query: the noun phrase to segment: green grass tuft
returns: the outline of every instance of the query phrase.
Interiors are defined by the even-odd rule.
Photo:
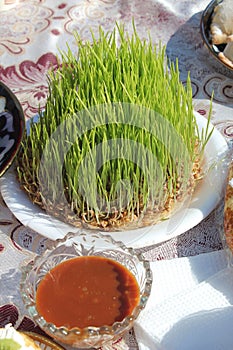
[[[78,57],[69,50],[61,53],[61,63],[59,69],[49,73],[49,92],[46,107],[37,123],[32,123],[30,135],[24,138],[21,152],[18,157],[17,171],[19,180],[34,202],[38,203],[51,212],[58,212],[73,222],[80,219],[89,224],[115,226],[119,220],[132,221],[149,211],[155,213],[162,212],[171,199],[175,202],[192,187],[193,167],[198,155],[202,152],[210,135],[208,131],[198,135],[196,122],[193,112],[191,83],[189,77],[186,86],[180,82],[178,64],[171,64],[169,69],[164,47],[153,45],[150,38],[141,41],[134,27],[133,36],[128,35],[122,26],[117,25],[112,33],[105,33],[101,27],[97,37],[92,33],[92,42],[83,42],[77,33],[75,36],[78,48]]]

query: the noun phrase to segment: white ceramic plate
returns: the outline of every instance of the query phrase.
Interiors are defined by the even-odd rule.
[[[149,227],[120,232],[108,232],[105,234],[110,234],[114,239],[119,240],[128,246],[139,248],[163,242],[181,234],[197,225],[215,208],[222,196],[225,180],[222,162],[220,160],[217,166],[213,167],[205,178],[200,181],[188,203],[177,212],[173,214],[170,219]],[[1,192],[4,200],[9,208],[20,222],[44,236],[53,240],[63,237],[69,231],[76,232],[77,228],[62,222],[47,214],[31,202],[25,193],[21,190],[14,173],[13,170],[9,170],[0,180]],[[214,131],[205,149],[205,161],[207,165],[211,164],[216,160],[220,159],[226,152],[228,148],[226,141],[216,128]],[[204,117],[195,112],[199,129],[205,128],[207,121]]]

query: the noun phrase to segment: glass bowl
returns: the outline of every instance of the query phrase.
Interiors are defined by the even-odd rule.
[[[20,288],[23,301],[30,316],[47,334],[56,340],[70,345],[74,347],[84,348],[99,347],[107,342],[117,340],[127,331],[132,327],[139,314],[144,308],[150,295],[152,284],[152,273],[149,262],[145,260],[141,254],[138,254],[131,248],[126,247],[123,243],[113,240],[110,236],[99,233],[91,233],[83,231],[76,233],[68,233],[65,238],[50,242],[47,248],[43,254],[35,257],[33,261],[25,261],[21,268],[22,274]],[[129,270],[136,280],[140,290],[139,303],[133,310],[130,315],[126,316],[121,322],[115,322],[111,325],[105,325],[98,327],[89,326],[81,329],[77,327],[69,329],[64,326],[57,326],[48,322],[39,314],[36,304],[36,296],[39,283],[49,271],[59,264],[70,259],[85,256],[99,256],[111,259],[122,265]]]

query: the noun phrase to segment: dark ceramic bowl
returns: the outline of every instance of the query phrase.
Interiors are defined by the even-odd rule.
[[[12,163],[19,149],[24,132],[25,126],[25,120],[23,111],[21,106],[18,100],[11,90],[4,84],[0,81],[0,176],[2,176]]]
[[[212,0],[208,5],[203,12],[201,18],[201,24],[200,22],[201,32],[202,38],[211,55],[217,60],[220,65],[221,66],[226,68],[230,71],[233,72],[233,68],[226,63],[220,58],[219,54],[223,53],[224,50],[226,46],[226,44],[222,44],[218,45],[213,44],[212,41],[210,27],[212,21],[212,17],[215,9],[222,1],[223,0]]]

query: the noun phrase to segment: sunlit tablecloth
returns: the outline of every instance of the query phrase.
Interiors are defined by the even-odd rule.
[[[19,99],[23,107],[27,120],[37,113],[38,105],[42,108],[45,104],[47,92],[47,73],[49,68],[58,66],[57,56],[59,49],[66,50],[68,43],[72,51],[76,50],[72,33],[76,29],[84,40],[90,38],[90,27],[97,32],[99,24],[106,30],[111,30],[117,21],[124,23],[127,30],[131,31],[133,17],[138,32],[141,37],[147,37],[149,31],[153,42],[157,44],[161,42],[167,45],[167,55],[172,60],[179,59],[180,73],[181,80],[185,83],[188,70],[191,76],[193,89],[194,109],[204,116],[208,114],[210,98],[214,90],[212,122],[228,141],[233,137],[233,82],[232,77],[226,69],[219,66],[203,44],[200,32],[200,15],[210,1],[182,0],[178,1],[172,0],[75,0],[66,1],[36,0],[32,1],[22,0],[0,0],[0,80],[10,87]],[[26,228],[12,215],[0,196],[0,326],[10,321],[17,328],[39,330],[24,314],[23,307],[19,297],[18,282],[20,277],[19,266],[21,261],[33,252],[40,253],[44,247],[46,238]],[[222,249],[221,233],[222,227],[223,201],[213,212],[198,225],[184,234],[157,245],[140,249],[150,261],[188,256]],[[125,338],[110,346],[110,350],[119,349],[137,349],[137,345],[133,331]]]

